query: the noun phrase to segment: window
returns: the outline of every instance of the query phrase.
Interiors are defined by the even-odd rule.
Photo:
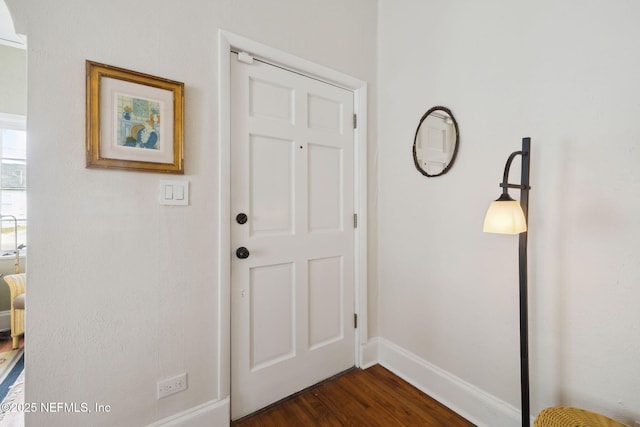
[[[0,210],[1,220],[0,247],[1,255],[7,252],[14,252],[17,234],[17,246],[26,245],[27,223],[26,176],[26,117],[0,113]]]

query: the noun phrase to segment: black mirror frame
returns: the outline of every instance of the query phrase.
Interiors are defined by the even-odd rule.
[[[415,133],[413,145],[413,158],[416,169],[423,175],[429,177],[435,177],[443,175],[448,172],[454,163],[458,152],[460,135],[458,125],[456,120],[450,109],[442,106],[434,106],[427,111],[422,117],[419,123]],[[449,115],[453,122],[456,135],[454,150],[451,159],[444,169],[440,173],[434,174],[430,174],[421,168],[417,158],[416,147],[417,137],[421,126],[424,121],[431,113],[436,111],[442,111]]]

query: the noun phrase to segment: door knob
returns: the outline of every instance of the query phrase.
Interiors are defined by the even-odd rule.
[[[245,247],[241,247],[236,250],[236,256],[241,259],[245,259],[249,257],[250,253],[248,249]]]
[[[247,222],[248,218],[246,214],[244,213],[240,213],[236,216],[236,220],[238,224],[244,224]]]

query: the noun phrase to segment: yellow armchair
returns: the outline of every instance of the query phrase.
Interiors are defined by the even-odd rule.
[[[11,306],[10,310],[11,332],[13,349],[17,349],[19,345],[19,339],[20,335],[24,334],[25,328],[25,309],[26,273],[22,273],[4,276],[4,279],[10,289],[10,294]]]

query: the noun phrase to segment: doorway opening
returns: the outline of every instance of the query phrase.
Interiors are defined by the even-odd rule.
[[[359,220],[354,239],[354,310],[358,318],[358,324],[353,345],[354,351],[353,365],[361,366],[361,345],[367,341],[366,289],[366,158],[366,96],[367,84],[362,81],[234,34],[220,30],[219,39],[219,102],[220,126],[219,139],[220,143],[219,160],[219,248],[220,284],[218,306],[220,317],[219,347],[220,351],[219,376],[219,396],[223,397],[231,395],[231,292],[232,260],[236,255],[232,248],[231,227],[235,220],[235,212],[231,211],[232,183],[231,158],[231,65],[233,52],[247,52],[265,62],[353,92],[353,109],[357,117],[357,126],[354,130],[354,213]]]
[[[24,395],[24,359],[25,343],[24,334],[26,297],[27,199],[27,134],[26,130],[27,100],[27,63],[26,44],[14,31],[13,21],[4,1],[0,0],[0,61],[3,65],[0,70],[0,163],[0,402],[18,402]],[[24,413],[7,411],[0,414],[0,425],[24,425]]]

